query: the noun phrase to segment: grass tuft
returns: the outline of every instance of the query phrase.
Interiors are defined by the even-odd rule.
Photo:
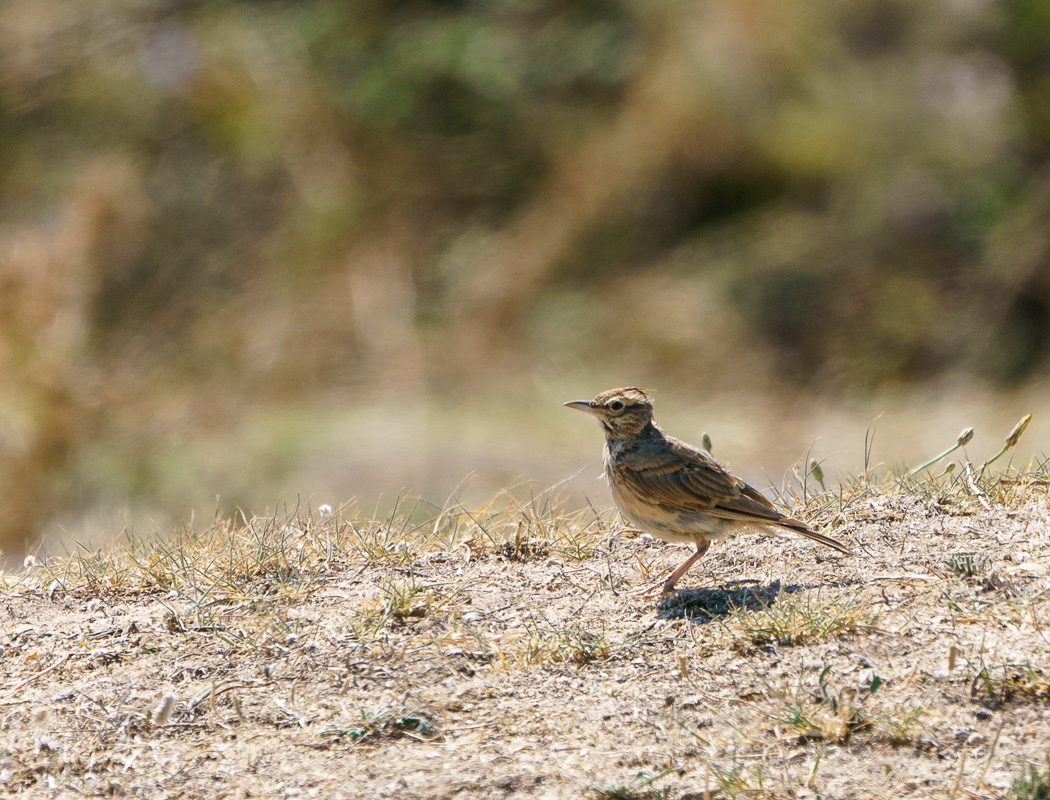
[[[986,664],[982,658],[971,680],[970,689],[970,696],[987,707],[997,709],[1012,702],[1045,702],[1050,700],[1050,678],[1044,670],[1029,664]]]
[[[873,629],[874,617],[863,600],[855,594],[851,596],[830,598],[813,595],[796,596],[782,592],[773,601],[756,609],[742,608],[725,621],[732,628],[741,631],[745,640],[752,645],[794,646],[823,641],[842,634],[852,634]]]
[[[359,708],[359,718],[345,726],[331,725],[319,732],[320,736],[331,741],[346,739],[353,743],[373,742],[382,738],[393,739],[404,737],[423,740],[433,740],[441,737],[438,724],[429,712],[417,709],[411,710],[401,707],[385,707],[376,709]]]
[[[535,626],[530,628],[528,638],[518,657],[519,662],[526,665],[569,663],[576,664],[586,664],[607,659],[618,646],[610,641],[603,630],[595,632],[576,627],[559,628],[552,626]]]
[[[767,772],[761,765],[749,766],[734,763],[732,767],[723,768],[712,762],[709,766],[710,775],[718,785],[720,792],[710,796],[713,798],[726,798],[726,800],[736,800],[743,797],[749,800],[772,800],[777,796],[770,784],[775,783]]]
[[[965,579],[970,580],[983,576],[988,570],[991,559],[987,556],[976,556],[968,555],[953,555],[944,561],[945,568]]]
[[[652,784],[676,770],[669,769],[655,775],[643,771],[638,773],[630,780],[624,783],[617,783],[604,787],[591,787],[592,795],[599,800],[663,800],[669,797],[666,790],[657,790]]]
[[[1034,763],[1028,763],[1023,766],[1020,775],[1013,781],[1006,800],[1050,800],[1050,756],[1042,769]]]

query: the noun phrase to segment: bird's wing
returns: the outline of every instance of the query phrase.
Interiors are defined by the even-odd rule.
[[[699,512],[728,519],[777,521],[784,518],[763,495],[726,471],[708,453],[668,436],[665,441],[671,447],[648,442],[640,442],[621,451],[614,468],[621,472],[622,484],[648,503],[654,503],[669,511]]]
[[[642,441],[622,450],[613,467],[620,472],[619,490],[632,492],[642,504],[655,504],[670,512],[702,513],[714,517],[748,523],[769,524],[788,529],[845,553],[851,552],[847,546],[836,540],[814,530],[804,523],[781,514],[766,497],[722,468],[709,454],[671,437],[666,437],[666,445]]]

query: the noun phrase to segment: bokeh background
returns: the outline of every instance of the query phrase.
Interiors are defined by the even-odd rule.
[[[625,383],[657,388],[658,420],[685,439],[711,434],[716,454],[759,485],[778,485],[799,458],[824,459],[826,473],[862,469],[865,433],[876,418],[876,460],[915,463],[951,444],[961,427],[977,426],[973,458],[990,455],[1023,412],[1036,414],[1016,458],[1043,451],[1050,417],[1050,3],[1040,0],[801,0],[393,0],[236,2],[232,0],[3,0],[0,7],[0,541],[10,559],[41,535],[57,543],[210,522],[213,514],[356,501],[364,512],[388,509],[400,494],[481,502],[506,485],[526,494],[558,482],[568,494],[609,504],[597,476],[602,438],[592,421],[559,405]]]

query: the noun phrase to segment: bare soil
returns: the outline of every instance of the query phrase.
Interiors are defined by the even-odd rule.
[[[873,493],[835,512],[832,532],[856,549],[847,557],[800,538],[741,537],[716,546],[682,581],[683,590],[658,603],[636,594],[689,553],[625,529],[611,514],[556,517],[516,508],[484,518],[456,513],[420,530],[343,520],[255,523],[125,554],[87,554],[10,577],[0,596],[0,794],[35,797],[245,798],[249,797],[396,798],[993,798],[1004,797],[1029,763],[1044,765],[1050,748],[1050,512],[1044,493],[1002,506],[913,494]]]

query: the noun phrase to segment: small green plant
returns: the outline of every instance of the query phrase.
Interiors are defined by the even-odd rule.
[[[837,689],[829,682],[831,667],[826,667],[820,675],[818,692],[813,696],[799,685],[791,695],[782,698],[783,712],[770,714],[780,722],[792,728],[804,739],[825,740],[834,743],[846,742],[854,732],[870,726],[870,721],[860,705],[875,689],[860,697],[854,688]]]
[[[480,630],[459,620],[451,623],[450,628],[439,635],[432,635],[431,642],[438,651],[446,655],[461,655],[473,660],[489,664],[497,663],[505,664],[507,659],[502,649],[503,642],[492,640]]]
[[[418,582],[414,576],[407,581],[392,580],[380,586],[383,596],[378,604],[369,604],[364,607],[358,622],[351,624],[358,638],[370,638],[389,625],[402,625],[409,621],[426,617],[449,602],[456,595],[455,591],[448,593],[443,589],[444,585]]]
[[[823,739],[824,735],[820,721],[812,712],[812,709],[806,709],[801,703],[790,703],[785,706],[786,712],[781,719],[782,722],[795,729],[802,738],[811,739]]]
[[[820,484],[822,492],[826,492],[827,490],[825,483],[824,473],[821,463],[815,459],[811,459],[809,465],[809,471]]]
[[[655,775],[645,772],[640,772],[633,778],[625,783],[619,784],[612,784],[606,787],[592,787],[593,795],[600,800],[664,800],[667,796],[666,791],[657,790],[652,784],[674,771],[672,768]]]
[[[1032,414],[1028,413],[1021,418],[1004,440],[1004,445],[997,453],[982,464],[978,474],[983,476],[987,467],[1017,445],[1018,441],[1032,419]]]
[[[730,769],[724,769],[711,762],[709,766],[711,776],[717,783],[721,793],[712,796],[717,797],[724,796],[729,800],[735,800],[742,797],[751,800],[771,800],[774,796],[772,789],[766,787],[767,777],[761,766],[753,768],[738,764],[734,764]]]
[[[954,555],[950,557],[943,562],[944,567],[963,578],[970,579],[983,575],[987,570],[990,560],[988,556],[983,556],[977,557],[967,554],[965,555]]]
[[[393,738],[404,736],[420,739],[435,739],[439,734],[437,725],[428,713],[419,710],[411,711],[389,708],[368,709],[360,708],[360,719],[345,727],[333,725],[322,730],[319,735],[323,737],[337,739],[348,738],[354,743],[382,737]]]
[[[873,719],[875,726],[886,735],[892,745],[899,746],[910,743],[915,737],[915,729],[921,719],[926,713],[925,709],[919,705],[905,704],[904,706],[896,707],[893,713]]]
[[[1023,766],[1020,774],[1014,781],[1007,795],[1007,800],[1050,800],[1050,757],[1049,755],[1043,769],[1035,764],[1028,763]]]
[[[613,645],[606,636],[605,631],[593,632],[576,627],[570,628],[558,628],[548,625],[539,625],[530,628],[528,638],[519,658],[523,664],[564,663],[584,664],[608,658],[613,649]]]
[[[414,579],[406,583],[393,582],[381,587],[385,598],[383,609],[384,618],[402,622],[408,619],[417,619],[427,616],[436,597],[437,585],[417,583]]]
[[[970,695],[986,706],[997,708],[1012,701],[1042,701],[1050,700],[1050,677],[1043,670],[1029,664],[986,664],[982,658],[971,682]]]
[[[514,561],[527,561],[534,558],[544,558],[549,554],[550,550],[547,542],[535,536],[536,532],[532,526],[528,525],[526,520],[518,520],[514,536],[497,548],[497,553],[507,559]]]
[[[932,466],[958,449],[962,448],[971,441],[974,435],[974,428],[970,427],[963,430],[957,438],[956,443],[940,454],[925,462],[912,470],[909,474],[914,475]]]
[[[826,600],[816,597],[794,598],[782,592],[775,600],[757,609],[741,609],[729,619],[740,627],[752,644],[759,645],[772,643],[783,646],[799,645],[825,640],[838,634],[853,633],[869,629],[872,625],[872,619],[858,597]]]
[[[832,680],[831,667],[825,667],[820,675],[817,691],[807,688],[801,679],[792,689],[769,693],[764,696],[766,708],[762,713],[805,740],[842,744],[852,741],[855,735],[866,734],[862,741],[887,740],[895,747],[915,740],[915,727],[927,712],[919,700],[897,702],[878,694],[885,681],[874,673],[863,687],[849,686],[839,687]]]

